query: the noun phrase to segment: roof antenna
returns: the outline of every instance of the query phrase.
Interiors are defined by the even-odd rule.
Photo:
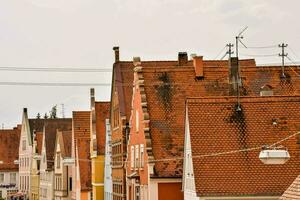
[[[237,61],[237,65],[238,71],[237,69],[238,76],[237,83],[236,81],[237,87],[237,106],[236,111],[241,111],[240,100],[240,91],[239,86],[241,81],[240,76],[240,74],[239,60],[238,55],[239,57],[238,51],[238,46],[239,42],[246,48],[248,47],[240,40],[244,38],[242,34],[248,29],[248,26],[247,26],[235,37],[236,47],[236,53]]]
[[[281,78],[286,78],[284,67],[285,63],[285,57],[289,56],[287,55],[289,54],[285,53],[285,49],[288,45],[289,44],[281,43],[283,44],[279,44],[279,46],[282,50],[282,53],[279,53],[279,56],[282,57],[282,64],[281,68],[282,72],[281,74]]]

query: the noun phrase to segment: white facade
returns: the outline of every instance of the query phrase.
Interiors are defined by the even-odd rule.
[[[195,183],[193,166],[192,157],[191,145],[190,138],[189,123],[187,114],[189,114],[186,111],[185,130],[185,134],[184,153],[184,158],[183,175],[183,179],[182,183],[184,194],[184,199],[187,200],[198,200],[199,198],[196,194]]]
[[[39,194],[40,200],[53,200],[54,198],[54,170],[47,170],[47,160],[45,142],[45,133],[43,136],[43,141],[41,157],[40,174],[40,190]],[[53,160],[52,162],[54,162]]]
[[[112,177],[111,158],[111,136],[109,119],[106,119],[106,137],[105,156],[105,167],[104,171],[105,175],[104,180],[104,199],[107,200],[112,200]]]
[[[21,134],[20,138],[19,153],[19,191],[25,193],[29,198],[30,186],[30,173],[31,169],[32,151],[32,141],[29,124],[27,109],[24,109],[23,113],[22,124]]]
[[[19,182],[18,171],[0,171],[0,200],[1,198],[5,199],[8,196],[12,194],[14,194],[18,192],[18,186]]]

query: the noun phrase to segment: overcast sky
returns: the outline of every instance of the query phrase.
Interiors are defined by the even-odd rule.
[[[165,60],[176,59],[179,51],[203,55],[205,59],[214,59],[227,42],[234,42],[234,36],[245,26],[249,27],[245,33],[243,41],[247,46],[261,46],[276,45],[282,42],[288,43],[294,53],[290,52],[290,57],[299,62],[300,48],[299,0],[271,0],[267,1],[257,0],[246,1],[240,0],[107,0],[0,0],[0,67],[50,67],[111,68],[114,61],[112,47],[116,45],[120,46],[121,60],[132,60],[132,56],[139,56],[144,60]],[[27,107],[30,116],[35,117],[38,112],[44,113],[50,110],[52,106],[64,104],[66,115],[70,116],[72,110],[84,110],[89,109],[89,87],[40,87],[18,86],[0,86],[0,126],[2,122],[7,129],[21,122],[22,107]],[[111,73],[74,73],[32,72],[8,72],[0,71],[0,81],[29,82],[77,82],[110,83]],[[110,100],[110,86],[96,87],[96,100]],[[240,53],[249,54],[274,54],[279,53],[279,49],[242,49]],[[277,63],[281,61],[279,57],[257,58],[257,63]]]

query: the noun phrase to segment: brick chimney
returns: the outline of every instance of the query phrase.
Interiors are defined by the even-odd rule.
[[[241,85],[241,81],[239,75],[238,58],[236,57],[231,57],[231,59],[229,61],[229,71],[228,69],[229,76],[230,92],[231,95],[236,95],[237,90],[237,86],[239,86]]]
[[[23,108],[23,112],[26,113],[27,113],[27,108]]]
[[[197,80],[198,79],[200,79],[204,77],[204,72],[203,74],[204,69],[203,62],[203,56],[193,56],[193,64],[195,71]]]
[[[187,52],[179,52],[178,55],[178,65],[180,66],[187,65],[188,61],[188,57]]]
[[[91,88],[90,91],[90,102],[91,110],[95,109],[95,92],[94,88]]]
[[[115,55],[115,62],[119,62],[120,61],[119,58],[119,47],[115,46],[117,47],[113,47],[113,48]]]

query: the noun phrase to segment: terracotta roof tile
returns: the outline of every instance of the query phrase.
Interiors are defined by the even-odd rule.
[[[92,189],[91,182],[91,170],[90,153],[90,136],[91,112],[89,111],[74,111],[73,114],[73,129],[74,135],[75,145],[78,150],[78,154],[76,158],[78,158],[79,167],[80,173],[80,179],[81,189],[82,191],[87,190],[91,191],[90,190]]]
[[[36,149],[38,154],[41,155],[42,149],[43,136],[43,132],[38,132],[34,133],[36,134],[36,139],[35,137],[37,144],[37,149]]]
[[[197,80],[194,68],[190,60],[186,66],[178,66],[177,62],[141,62],[143,81],[143,86],[145,91],[147,107],[149,113],[150,125],[150,134],[152,145],[154,159],[159,159],[168,158],[176,156],[183,156],[184,130],[185,98],[190,97],[217,96],[226,96],[231,95],[230,86],[228,83],[228,61],[209,61],[203,60],[204,69],[203,72],[205,78]],[[296,67],[286,68],[287,80],[280,80],[281,69],[277,66],[256,67],[254,60],[240,60],[241,72],[241,77],[243,84],[241,91],[241,95],[254,96],[260,96],[261,87],[265,85],[271,85],[274,91],[274,95],[295,95],[300,94],[300,79],[294,74],[292,70],[300,70]],[[155,163],[155,171],[157,176],[162,177],[182,177],[182,161],[164,162]]]
[[[99,155],[103,155],[105,154],[106,130],[106,119],[109,119],[110,102],[95,102],[96,123],[96,129],[97,147],[97,154]]]
[[[65,157],[71,157],[72,138],[72,131],[58,131],[57,134],[58,138],[59,137],[61,149],[62,149],[62,156]]]
[[[280,196],[288,187],[300,172],[300,154],[299,137],[293,137],[279,144],[288,149],[291,157],[289,161],[282,165],[267,165],[262,163],[259,159],[260,149],[252,151],[247,151],[238,153],[216,156],[198,157],[204,155],[250,148],[272,144],[295,133],[300,130],[300,97],[280,96],[272,97],[241,97],[241,104],[242,111],[236,111],[237,100],[236,97],[217,97],[188,99],[187,104],[191,143],[193,162],[194,175],[196,186],[196,191],[199,196],[224,196],[251,195],[263,195]]]
[[[18,160],[19,154],[19,147],[21,129],[15,128],[13,129],[8,129],[0,130],[0,150],[1,154],[0,155],[0,159],[3,163],[4,164],[0,164],[0,170],[11,171],[17,171],[18,169],[18,165],[14,164],[14,160]]]

